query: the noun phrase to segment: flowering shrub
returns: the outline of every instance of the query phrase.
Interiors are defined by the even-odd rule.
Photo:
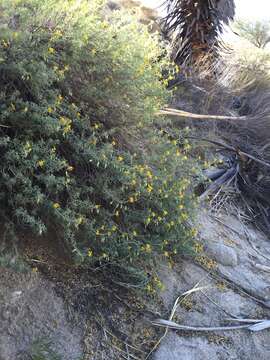
[[[89,263],[102,261],[122,267],[144,269],[143,262],[158,253],[168,258],[182,250],[189,242],[194,233],[187,224],[193,211],[194,201],[190,188],[192,177],[196,171],[188,154],[188,144],[180,148],[177,141],[161,136],[153,125],[154,114],[166,102],[168,95],[164,85],[159,79],[165,60],[157,62],[160,52],[157,39],[151,35],[129,15],[117,13],[108,20],[104,19],[100,1],[49,1],[29,0],[24,2],[16,1],[3,1],[0,24],[11,24],[17,14],[18,23],[13,26],[4,26],[0,43],[0,78],[1,82],[0,103],[0,195],[1,199],[0,208],[1,220],[8,234],[23,231],[30,231],[42,237],[46,232],[50,233],[74,259]]]

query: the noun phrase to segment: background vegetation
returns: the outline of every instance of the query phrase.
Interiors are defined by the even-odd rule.
[[[238,34],[245,39],[249,41],[255,46],[262,49],[265,48],[270,41],[270,22],[265,20],[266,21],[258,20],[254,21],[243,19],[239,19],[234,23],[235,27],[237,34]]]

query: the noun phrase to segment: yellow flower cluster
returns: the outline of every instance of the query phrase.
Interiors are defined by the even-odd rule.
[[[202,253],[204,248],[202,244],[198,242],[196,242],[193,247],[195,252],[198,254]]]
[[[45,162],[44,160],[43,160],[39,160],[37,163],[38,166],[42,168],[43,166],[44,168]]]
[[[65,117],[61,116],[59,120],[60,123],[63,127],[63,133],[66,134],[71,131],[71,125],[72,121],[69,119]]]
[[[201,256],[197,256],[196,259],[199,263],[207,269],[210,270],[215,269],[217,266],[217,262],[215,260],[211,259],[208,257],[204,255],[199,255]]]
[[[150,244],[146,244],[142,246],[141,247],[141,251],[147,253],[151,253],[152,251],[152,246]]]

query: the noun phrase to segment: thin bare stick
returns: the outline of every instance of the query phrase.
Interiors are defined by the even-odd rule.
[[[169,108],[165,108],[167,109],[161,110],[155,115],[168,115],[181,117],[186,118],[188,117],[193,119],[204,120],[211,120],[228,121],[247,120],[247,116],[239,116],[241,117],[235,116],[229,116],[213,115],[197,114],[175,109]]]
[[[236,316],[231,313],[230,313],[223,308],[212,299],[212,298],[202,291],[201,293],[211,302],[219,309],[225,313],[226,315],[237,318]]]
[[[124,358],[128,359],[127,355],[128,355],[126,352],[117,346],[113,344],[111,344],[111,346],[121,353],[123,357],[126,357]],[[141,359],[132,354],[129,353],[129,358],[131,358],[135,360],[141,360]]]
[[[248,329],[252,330],[252,326],[250,324],[242,325],[227,326],[213,327],[196,327],[192,326],[180,325],[172,321],[170,321],[162,319],[158,319],[154,321],[152,321],[152,324],[157,326],[161,326],[177,330],[194,331],[200,332],[211,331],[224,331],[231,330]]]
[[[208,273],[212,278],[218,280],[218,279],[222,279],[230,288],[235,288],[238,292],[243,294],[257,303],[268,309],[270,309],[270,304],[269,304],[261,298],[252,294],[252,292],[250,289],[246,289],[245,287],[241,285],[236,283],[228,277],[223,274],[222,274],[216,270],[214,272],[212,269],[211,273]],[[208,269],[198,262],[195,262],[197,266],[201,267],[205,270],[207,270]]]

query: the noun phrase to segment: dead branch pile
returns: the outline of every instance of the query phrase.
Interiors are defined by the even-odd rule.
[[[203,100],[206,104],[209,99],[210,93],[218,115],[213,115],[213,107],[210,111],[211,115],[190,113],[179,109],[164,109],[161,113],[172,117],[176,121],[190,122],[195,130],[196,136],[192,138],[198,144],[209,144],[213,150],[222,158],[223,163],[206,170],[205,175],[211,180],[211,184],[207,187],[202,197],[219,192],[233,191],[241,201],[249,215],[250,220],[254,220],[257,225],[266,232],[270,232],[270,74],[265,58],[262,68],[262,60],[257,64],[251,64],[249,59],[246,64],[241,58],[241,65],[237,60],[229,64],[228,59],[222,58],[212,71],[218,72],[218,79],[213,83],[209,92],[209,81]],[[205,129],[209,123],[210,136],[206,136]]]

